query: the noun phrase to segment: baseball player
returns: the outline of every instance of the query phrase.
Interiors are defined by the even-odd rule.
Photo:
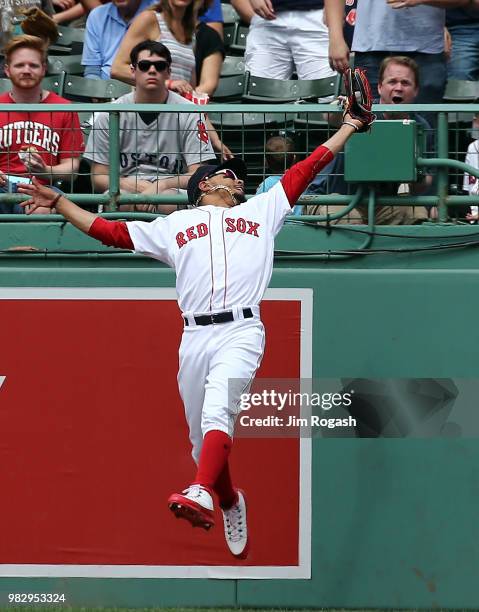
[[[178,301],[184,321],[184,330],[180,348],[178,381],[188,423],[193,456],[197,464],[197,473],[191,485],[181,493],[172,494],[167,502],[175,515],[186,519],[193,525],[208,529],[214,525],[213,493],[217,496],[223,514],[226,543],[236,558],[245,558],[248,552],[248,534],[246,518],[246,498],[241,490],[233,486],[228,463],[240,396],[245,391],[245,383],[252,380],[262,359],[265,336],[259,306],[272,274],[275,238],[292,207],[314,177],[336,154],[354,132],[366,130],[372,120],[370,92],[363,75],[361,84],[367,95],[365,104],[359,106],[353,91],[348,98],[341,128],[306,159],[292,166],[272,189],[246,201],[244,188],[247,172],[244,162],[236,157],[221,164],[200,166],[190,178],[187,190],[191,208],[148,222],[108,221],[78,207],[61,194],[57,194],[34,180],[33,184],[19,186],[18,191],[32,197],[24,204],[31,213],[38,206],[52,206],[79,229],[107,245],[130,249],[162,261],[175,269]]]

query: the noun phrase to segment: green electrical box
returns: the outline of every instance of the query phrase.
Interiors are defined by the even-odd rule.
[[[347,143],[345,147],[345,180],[349,182],[415,182],[417,178],[416,158],[420,155],[421,141],[417,123],[413,120],[380,120],[374,122],[369,132],[361,133],[353,136]]]

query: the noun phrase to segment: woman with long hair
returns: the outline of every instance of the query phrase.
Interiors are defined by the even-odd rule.
[[[185,81],[185,86],[178,93],[190,90],[195,83],[195,70],[194,37],[198,12],[203,4],[203,0],[161,0],[156,4],[139,14],[134,20],[125,35],[112,65],[111,77],[133,84],[129,58],[131,49],[137,44],[147,39],[160,41],[168,47],[172,56],[171,75],[172,81]],[[190,84],[189,89],[186,84]]]

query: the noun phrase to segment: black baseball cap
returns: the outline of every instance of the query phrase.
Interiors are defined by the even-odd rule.
[[[231,169],[241,180],[246,181],[247,177],[247,168],[243,160],[239,158],[232,158],[220,164],[216,165],[210,164],[200,166],[194,173],[189,180],[187,188],[188,200],[190,204],[195,205],[200,194],[199,191],[199,183],[207,177],[223,169]]]

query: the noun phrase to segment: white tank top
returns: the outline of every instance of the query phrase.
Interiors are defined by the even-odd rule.
[[[161,13],[155,12],[161,34],[158,40],[167,46],[172,56],[171,75],[171,79],[183,79],[190,82],[195,69],[195,58],[193,50],[193,42],[186,44],[179,42],[168,27]]]

